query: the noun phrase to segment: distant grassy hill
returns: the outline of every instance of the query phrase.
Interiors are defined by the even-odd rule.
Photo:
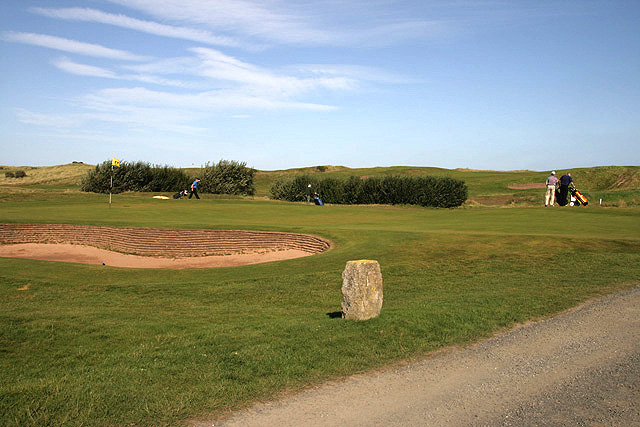
[[[538,205],[543,202],[544,182],[550,171],[496,171],[405,166],[362,168],[350,168],[342,166],[315,166],[310,167],[271,171],[257,171],[255,177],[256,197],[267,197],[272,183],[278,178],[303,174],[308,174],[338,178],[355,175],[361,177],[395,175],[407,175],[418,176],[422,175],[445,176],[465,181],[469,191],[469,200],[466,206],[476,206]],[[595,205],[601,198],[607,206],[640,206],[640,166],[603,166],[601,167],[579,168],[571,170],[576,185]],[[82,179],[95,165],[74,162],[64,165],[41,167],[18,167],[0,166],[0,191],[4,192],[10,189],[26,191],[53,191],[60,190],[71,191],[79,188]],[[4,173],[22,170],[28,175],[22,178],[7,178]],[[200,172],[199,168],[186,168],[187,173],[195,177]],[[569,170],[557,170],[558,177]]]
[[[69,164],[53,166],[36,167],[26,166],[15,167],[13,166],[0,166],[0,186],[9,186],[18,187],[27,186],[44,187],[67,188],[79,188],[82,177],[86,176],[89,170],[93,169],[95,166],[82,163],[83,162],[75,162]],[[24,171],[27,176],[20,178],[15,178],[7,177],[7,172],[14,173],[17,171]]]

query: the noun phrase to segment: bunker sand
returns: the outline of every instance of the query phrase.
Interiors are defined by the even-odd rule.
[[[10,257],[54,261],[89,264],[131,268],[167,268],[172,269],[229,267],[291,259],[313,255],[312,253],[292,249],[260,253],[222,255],[218,256],[184,257],[169,258],[149,256],[130,255],[84,245],[27,243],[0,246],[0,257]]]
[[[331,246],[330,242],[319,237],[305,234],[242,230],[184,230],[149,228],[84,226],[64,224],[0,224],[0,256],[102,265],[133,268],[207,268],[236,266],[305,257],[328,250]]]

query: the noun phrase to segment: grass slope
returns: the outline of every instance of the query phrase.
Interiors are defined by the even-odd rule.
[[[421,355],[444,346],[469,343],[516,323],[550,315],[599,295],[634,286],[640,281],[640,210],[603,208],[549,209],[540,208],[439,210],[411,207],[363,206],[312,206],[255,199],[154,200],[147,195],[127,194],[115,196],[111,209],[103,195],[74,193],[3,201],[0,222],[57,223],[184,228],[239,228],[292,231],[321,235],[335,241],[335,250],[308,258],[234,268],[190,270],[141,270],[0,258],[0,422],[4,425],[177,425],[192,419],[217,417],[230,410],[301,387]],[[347,259],[371,258],[380,261],[384,280],[384,304],[381,317],[365,322],[344,321],[331,315],[340,311],[341,274]]]
[[[82,177],[86,176],[88,172],[95,166],[77,162],[64,165],[37,167],[20,167],[0,166],[0,187],[9,186],[53,187],[57,189],[66,187],[71,188],[79,188]],[[16,171],[24,171],[27,175],[22,178],[10,178],[6,177],[6,172],[14,172]]]

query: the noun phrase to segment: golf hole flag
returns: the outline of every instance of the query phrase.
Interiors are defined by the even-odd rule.
[[[117,158],[112,158],[112,166],[119,167],[120,167],[120,160],[116,159]]]

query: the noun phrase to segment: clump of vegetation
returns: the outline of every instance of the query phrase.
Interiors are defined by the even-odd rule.
[[[217,194],[242,195],[255,195],[255,190],[254,181],[255,169],[247,167],[245,162],[221,160],[215,165],[211,165],[207,163],[202,173],[200,186],[198,188],[203,192]]]
[[[27,176],[26,172],[22,170],[17,170],[15,171],[9,171],[5,172],[5,177],[10,178],[22,178]]]
[[[351,176],[345,179],[329,177],[320,179],[312,175],[299,175],[292,178],[282,178],[275,181],[270,190],[271,198],[290,201],[300,201],[305,200],[308,185],[311,184],[312,191],[319,193],[325,203],[342,204],[404,204],[448,208],[461,206],[467,199],[468,191],[464,181],[444,177],[422,176],[376,176],[365,178]]]
[[[106,161],[98,165],[85,176],[82,181],[81,190],[87,192],[106,193],[110,192],[117,193],[125,191],[154,192],[169,192],[187,188],[191,179],[184,171],[167,166],[152,165],[142,162],[121,162],[120,167],[112,168],[111,161]],[[111,179],[113,175],[113,187],[111,187]]]

